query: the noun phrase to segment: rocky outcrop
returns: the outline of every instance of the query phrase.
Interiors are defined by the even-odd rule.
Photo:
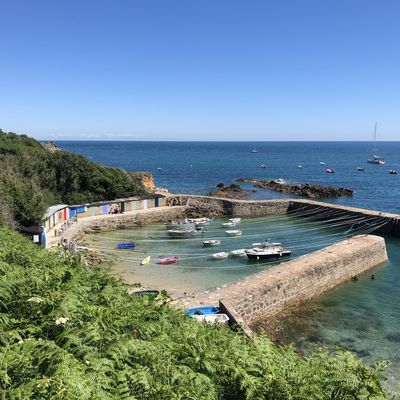
[[[277,192],[294,194],[300,196],[308,198],[333,198],[341,196],[352,196],[354,192],[350,189],[344,188],[340,188],[329,186],[325,186],[314,184],[307,183],[301,184],[297,184],[293,185],[272,180],[258,180],[251,178],[240,178],[235,181],[242,182],[250,182],[254,183],[256,187],[264,189],[269,189]]]
[[[151,172],[127,172],[127,173],[134,184],[139,186],[143,188],[146,192],[151,193],[155,193],[155,187],[154,178]]]
[[[217,186],[218,190],[214,192],[209,192],[209,196],[224,198],[235,199],[242,199],[246,197],[247,195],[247,191],[243,189],[238,185],[236,184],[232,184],[226,187],[224,183],[219,183]]]
[[[44,148],[50,152],[53,153],[57,151],[61,151],[61,148],[57,146],[54,142],[50,141],[46,141],[42,143],[41,143]]]

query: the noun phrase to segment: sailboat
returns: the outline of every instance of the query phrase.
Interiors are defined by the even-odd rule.
[[[376,155],[376,139],[377,121],[375,124],[375,127],[373,139],[373,157],[367,160],[369,162],[367,163],[375,164],[385,165],[385,160],[381,157]]]

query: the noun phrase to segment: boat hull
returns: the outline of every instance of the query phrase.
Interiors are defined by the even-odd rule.
[[[247,256],[249,260],[255,260],[259,261],[260,260],[264,260],[279,259],[285,257],[289,257],[291,254],[290,250],[285,252],[277,253],[258,253],[260,254],[252,253],[246,253]]]
[[[204,234],[204,231],[200,230],[168,230],[168,235],[174,238],[188,238],[193,237],[200,236]]]

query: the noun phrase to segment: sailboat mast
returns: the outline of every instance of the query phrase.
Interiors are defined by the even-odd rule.
[[[377,122],[375,122],[374,136],[373,139],[373,153],[375,156],[376,152],[376,136],[377,126]]]

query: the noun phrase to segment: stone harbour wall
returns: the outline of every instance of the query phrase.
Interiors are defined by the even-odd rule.
[[[387,261],[385,242],[382,237],[369,235],[367,236],[357,236],[322,249],[249,276],[198,295],[191,299],[185,299],[184,303],[186,307],[194,307],[204,305],[217,305],[221,303],[229,306],[234,314],[244,320],[246,324],[253,324],[259,319],[273,317],[279,313],[332,289],[339,285],[350,281],[352,276],[358,276]]]
[[[116,229],[123,229],[131,227],[140,226],[155,223],[165,222],[170,219],[181,219],[186,217],[187,207],[185,206],[179,206],[175,207],[162,207],[147,209],[125,214],[119,214],[98,216],[98,218],[90,217],[78,219],[78,222],[71,226],[62,236],[58,241],[66,239],[68,242],[80,239],[84,234],[88,233],[99,232]]]
[[[252,217],[273,215],[286,214],[290,205],[289,199],[267,200],[252,201],[246,200],[230,199],[206,196],[186,195],[171,195],[166,199],[166,204],[171,206],[182,205],[186,205],[188,208],[188,215],[193,217],[200,216],[211,216],[226,215],[238,217]]]

